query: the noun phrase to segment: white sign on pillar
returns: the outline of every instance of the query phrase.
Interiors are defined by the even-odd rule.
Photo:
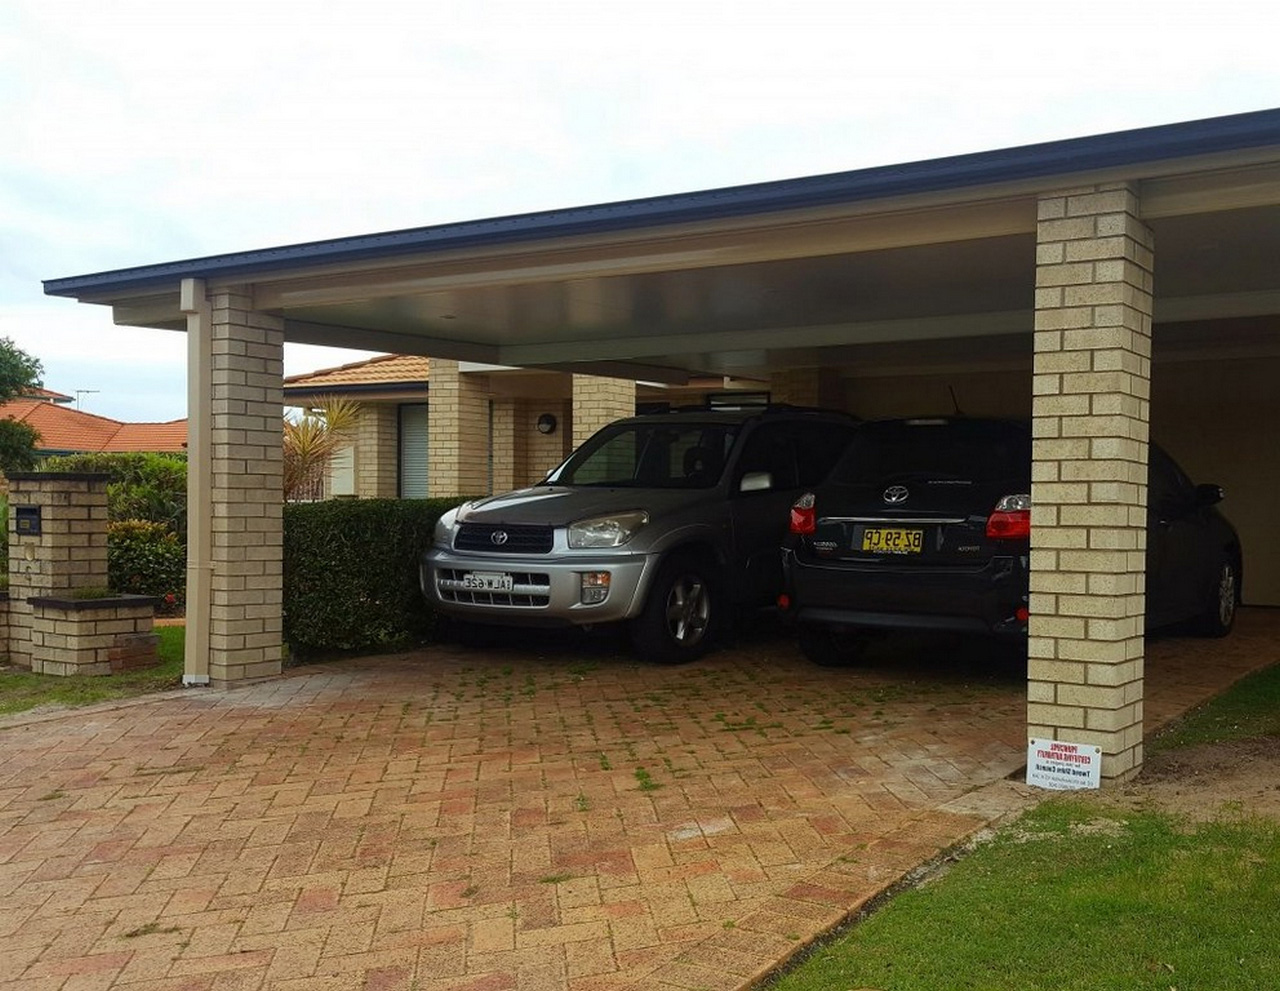
[[[1097,746],[1032,738],[1028,744],[1026,784],[1054,790],[1099,789],[1101,782],[1101,749]]]

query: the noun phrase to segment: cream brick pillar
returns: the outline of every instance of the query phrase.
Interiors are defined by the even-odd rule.
[[[209,677],[215,685],[277,675],[282,671],[282,414],[283,408],[282,373],[283,329],[281,319],[254,311],[249,289],[238,287],[210,291],[211,317],[211,452],[209,473],[212,513],[209,627]]]
[[[612,421],[635,415],[635,384],[633,380],[573,374],[573,418],[572,441],[575,448],[599,429]]]
[[[822,407],[843,410],[845,403],[838,372],[833,368],[799,368],[776,371],[770,374],[770,400],[774,403],[811,407]]]
[[[361,406],[355,430],[355,447],[356,493],[359,498],[397,498],[398,437],[397,420],[397,407],[389,404],[367,403]]]
[[[488,377],[484,374],[460,372],[458,361],[432,358],[428,396],[429,417],[428,474],[428,491],[431,498],[488,494],[490,490],[490,426]]]
[[[1046,195],[1040,199],[1038,223],[1033,414],[1034,443],[1028,710],[1028,734],[1034,738],[1064,739],[1101,748],[1103,779],[1121,780],[1135,773],[1142,763],[1144,567],[1153,248],[1151,233],[1139,220],[1137,194],[1126,185],[1102,185]]]

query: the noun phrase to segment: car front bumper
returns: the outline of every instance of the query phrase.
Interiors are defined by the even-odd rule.
[[[656,567],[657,556],[646,554],[572,553],[537,555],[481,555],[457,552],[437,547],[425,552],[420,565],[420,587],[428,602],[443,614],[472,622],[522,626],[594,625],[633,618],[643,606],[645,591]],[[583,602],[583,574],[603,572],[610,574],[607,597],[600,603]],[[465,574],[511,575],[511,591],[487,591],[466,587]]]

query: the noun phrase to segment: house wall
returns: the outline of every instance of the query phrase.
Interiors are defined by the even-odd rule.
[[[397,462],[398,458],[397,403],[366,403],[361,405],[354,434],[356,449],[356,495],[360,498],[395,498],[397,494]]]
[[[958,407],[965,415],[1005,417],[1027,419],[1031,414],[1031,369],[1026,369],[940,375],[894,376],[854,378],[845,383],[843,408],[865,419],[921,415],[954,415]]]
[[[521,400],[518,430],[526,439],[522,481],[518,484],[528,485],[538,481],[551,469],[557,466],[572,450],[572,403],[568,400]],[[538,418],[544,413],[550,413],[558,419],[556,429],[550,434],[540,434],[536,426]]]

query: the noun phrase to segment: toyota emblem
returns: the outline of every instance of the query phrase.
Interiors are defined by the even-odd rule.
[[[499,546],[503,545],[509,540],[508,533],[504,530],[496,530],[491,533],[490,538],[492,543]]]
[[[899,485],[894,485],[887,488],[883,494],[883,501],[887,504],[899,504],[905,502],[909,495],[909,491],[905,486]]]

